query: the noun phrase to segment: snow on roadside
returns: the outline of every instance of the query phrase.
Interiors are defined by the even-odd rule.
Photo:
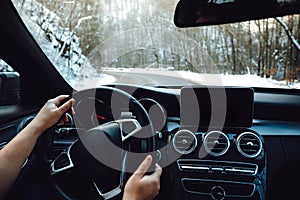
[[[270,78],[263,78],[256,75],[235,75],[213,74],[201,74],[193,72],[187,71],[176,71],[156,68],[152,69],[146,68],[148,69],[142,68],[131,68],[126,70],[126,73],[134,73],[149,74],[165,76],[174,77],[184,79],[189,82],[193,84],[201,85],[222,86],[237,86],[252,87],[275,88],[285,88],[300,89],[300,82],[297,82],[292,85],[287,85],[286,81],[277,81]],[[104,68],[104,72],[108,71],[119,72],[124,72],[125,70],[121,69]]]
[[[39,45],[52,63],[69,84],[76,89],[82,89],[90,87],[94,87],[105,84],[115,82],[115,78],[113,76],[100,74],[90,63],[86,57],[82,54],[82,50],[79,46],[79,38],[72,32],[59,26],[60,18],[53,12],[48,9],[40,3],[34,0],[25,0],[23,7],[19,1],[14,2],[20,14],[28,29],[37,41]],[[64,44],[70,44],[72,50],[70,53],[69,58],[64,57],[60,49],[58,48],[60,44],[57,38],[64,42]],[[31,12],[30,18],[26,12]],[[39,12],[43,10],[43,15]]]
[[[70,83],[72,85],[76,85],[76,89],[80,90],[92,88],[99,87],[101,85],[111,84],[115,82],[116,82],[116,78],[113,76],[105,74],[99,74],[91,78],[82,80],[83,81],[71,80]]]
[[[270,78],[263,78],[256,75],[235,75],[213,74],[202,74],[200,75],[196,73],[185,71],[177,71],[180,75],[181,76],[186,79],[195,82],[199,82],[199,78],[202,78],[202,82],[207,84],[210,85],[220,85],[220,81],[222,84],[222,86],[235,86],[254,87],[275,88],[289,88],[300,89],[300,83],[295,83],[292,85],[288,85],[287,86],[286,81],[277,81]]]

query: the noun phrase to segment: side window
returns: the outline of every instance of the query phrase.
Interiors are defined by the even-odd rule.
[[[0,107],[3,106],[15,105],[19,104],[20,100],[20,90],[19,73],[14,70],[11,66],[7,64],[4,60],[0,59]]]

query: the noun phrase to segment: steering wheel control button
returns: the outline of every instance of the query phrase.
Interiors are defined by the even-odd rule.
[[[216,186],[212,188],[211,193],[211,197],[215,200],[223,200],[225,197],[225,190],[220,186]]]

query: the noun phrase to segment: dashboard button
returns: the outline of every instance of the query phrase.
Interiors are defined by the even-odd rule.
[[[212,188],[211,193],[211,197],[215,200],[223,200],[225,197],[225,190],[220,186],[216,186]]]

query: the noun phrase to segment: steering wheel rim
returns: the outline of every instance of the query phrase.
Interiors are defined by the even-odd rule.
[[[141,161],[147,154],[158,155],[155,151],[156,144],[155,143],[154,130],[149,115],[142,105],[133,97],[129,94],[116,88],[110,87],[98,87],[100,88],[89,89],[77,92],[75,92],[72,96],[78,104],[81,99],[88,97],[94,97],[110,105],[111,110],[114,120],[92,128],[86,131],[78,131],[79,139],[72,143],[67,150],[58,156],[51,164],[50,170],[51,178],[54,187],[61,197],[65,199],[74,199],[69,195],[56,183],[56,178],[72,170],[83,174],[91,179],[94,191],[103,199],[109,199],[120,195],[128,178],[135,170]],[[108,191],[107,188],[103,189],[103,183],[112,178],[106,174],[112,174],[117,178],[119,172],[119,183]],[[110,152],[117,161],[106,163],[104,162],[108,161],[98,157],[96,157],[106,150]],[[113,150],[106,149],[108,144],[117,148]],[[98,146],[96,152],[98,153],[93,152],[95,146]],[[118,161],[119,163],[115,166],[111,166]],[[65,162],[67,165],[61,165],[61,162]],[[100,141],[106,141],[100,145]],[[75,114],[75,116],[80,115],[80,113]],[[76,127],[76,117],[75,119],[75,129]],[[151,167],[150,171],[155,169]],[[76,104],[74,106],[76,112]],[[94,144],[99,143],[98,145]]]

